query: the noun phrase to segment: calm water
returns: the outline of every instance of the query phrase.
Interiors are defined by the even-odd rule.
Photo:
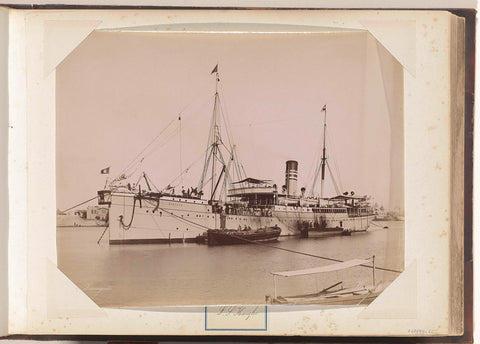
[[[57,230],[58,266],[69,278],[100,306],[123,306],[128,307],[141,306],[264,303],[266,294],[273,295],[273,279],[270,272],[309,268],[333,263],[322,259],[304,256],[257,245],[240,245],[211,247],[195,244],[108,245],[108,231],[98,246],[97,241],[103,231],[102,227],[64,227]],[[375,256],[377,266],[399,270],[403,270],[404,245],[404,222],[389,222],[374,226],[367,232],[355,234],[349,237],[343,236],[304,239],[296,238],[282,238],[272,245],[289,249],[342,260]],[[372,272],[369,268],[355,267],[347,270],[316,275],[285,278],[279,276],[277,284],[278,295],[291,295],[317,291],[341,280],[346,287],[360,283],[371,284]],[[376,281],[392,281],[398,274],[376,270]],[[390,229],[382,229],[387,224]]]

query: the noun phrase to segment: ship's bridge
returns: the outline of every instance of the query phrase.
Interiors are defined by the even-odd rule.
[[[232,182],[233,188],[228,190],[228,197],[244,197],[255,196],[273,197],[274,192],[276,192],[276,186],[272,185],[270,180],[263,180],[252,178],[247,178],[233,183]]]

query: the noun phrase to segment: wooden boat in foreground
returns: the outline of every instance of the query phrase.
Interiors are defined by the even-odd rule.
[[[371,302],[388,286],[389,282],[375,284],[375,256],[369,259],[355,259],[325,266],[299,270],[276,272],[272,272],[274,280],[274,297],[266,295],[266,304],[301,304],[344,305],[367,305]],[[372,285],[358,284],[357,286],[349,288],[344,288],[342,281],[338,282],[323,289],[316,293],[291,296],[277,296],[277,276],[290,277],[330,272],[351,268],[356,266],[364,266],[372,268]]]

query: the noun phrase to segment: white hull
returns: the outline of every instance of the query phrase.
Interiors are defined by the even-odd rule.
[[[225,221],[224,228],[231,229],[248,227],[255,228],[274,226],[280,227],[282,236],[299,234],[297,227],[298,221],[307,221],[313,224],[322,216],[325,220],[328,227],[342,227],[348,231],[366,231],[372,216],[348,217],[347,213],[328,213],[324,214],[314,213],[311,208],[276,205],[269,216],[264,216],[249,214],[240,215],[212,213],[212,206],[205,200],[163,196],[158,200],[152,200],[142,199],[141,206],[139,201],[134,201],[134,194],[126,193],[112,193],[109,215],[109,237],[110,243],[144,243],[194,241],[197,236],[203,233],[208,229],[217,229],[221,227],[221,221]]]

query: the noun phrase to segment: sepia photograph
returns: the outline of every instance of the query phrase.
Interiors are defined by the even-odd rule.
[[[185,32],[174,27],[170,32],[152,30],[95,30],[65,58],[56,69],[56,207],[58,268],[100,307],[144,307],[206,305],[316,305],[320,307],[363,306],[370,304],[404,271],[405,250],[404,199],[404,74],[402,65],[368,31],[340,29],[315,32],[276,32],[265,26],[255,33]]]

